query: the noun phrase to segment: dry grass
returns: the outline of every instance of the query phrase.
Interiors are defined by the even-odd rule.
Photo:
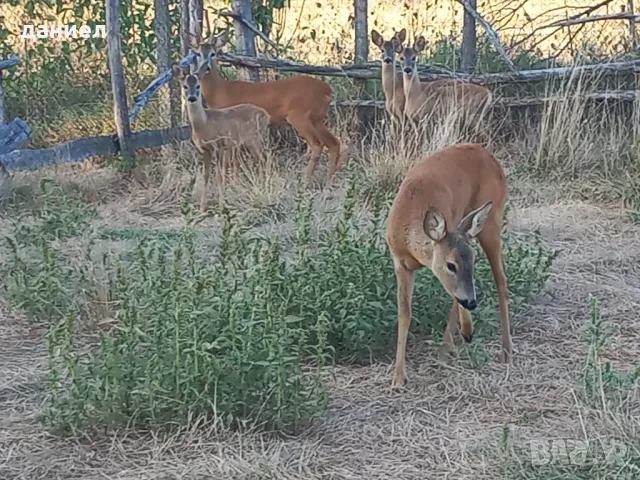
[[[516,235],[526,235],[539,228],[546,243],[561,251],[545,293],[513,319],[515,362],[511,367],[496,363],[498,338],[481,339],[461,349],[459,361],[448,366],[437,363],[430,339],[411,342],[408,354],[409,389],[401,394],[390,391],[392,361],[375,361],[370,365],[326,369],[326,381],[334,401],[329,417],[313,425],[297,437],[251,432],[238,433],[220,429],[215,423],[200,423],[188,430],[166,434],[138,431],[94,431],[64,439],[48,435],[40,423],[47,366],[42,330],[31,328],[18,312],[3,304],[0,311],[0,402],[4,414],[0,422],[0,478],[161,478],[270,479],[443,478],[470,479],[521,478],[551,478],[547,473],[530,465],[529,441],[539,439],[621,439],[631,446],[640,432],[640,398],[636,387],[623,403],[588,404],[580,399],[578,379],[587,349],[583,334],[588,322],[588,294],[598,296],[602,312],[612,324],[611,347],[603,353],[619,368],[638,367],[640,326],[634,314],[640,307],[640,227],[630,224],[612,204],[583,198],[586,187],[608,185],[619,165],[611,155],[634,143],[620,123],[597,126],[571,103],[543,111],[541,127],[514,144],[489,146],[508,169],[511,188],[511,228]],[[132,226],[161,231],[179,225],[178,200],[183,190],[192,188],[197,157],[188,144],[142,169],[142,185],[105,169],[81,171],[61,166],[55,174],[98,206],[103,220],[112,227]],[[244,213],[241,220],[263,234],[288,236],[297,179],[303,167],[298,154],[270,152],[267,165],[249,165],[227,185],[225,203]],[[402,148],[384,131],[376,129],[365,143],[350,138],[347,127],[354,119],[342,118],[337,128],[351,160],[367,167],[362,180],[371,188],[394,192],[407,166],[421,156],[465,138],[452,128],[452,119],[445,119],[412,150]],[[315,177],[316,222],[323,222],[345,193],[341,179],[331,188],[323,187],[327,162],[321,162]],[[14,187],[28,194],[29,187],[48,171],[17,176]],[[596,465],[591,476],[563,478],[601,478],[615,473],[616,465]],[[589,174],[569,182],[565,174],[581,175],[587,162],[599,171],[597,184]],[[217,219],[206,218],[199,227],[216,237]],[[563,174],[564,184],[547,179],[553,174]],[[535,167],[540,175],[533,177],[522,174]],[[8,222],[2,218],[0,230],[4,232]],[[212,211],[217,210],[217,198],[212,198]],[[611,144],[610,151],[597,146]]]
[[[494,360],[497,338],[463,351],[459,362],[449,367],[436,363],[431,344],[413,342],[409,350],[410,389],[401,395],[389,390],[391,364],[384,362],[365,367],[341,367],[327,378],[335,402],[329,417],[295,439],[262,434],[221,431],[209,423],[169,436],[148,432],[95,432],[91,437],[79,436],[64,441],[47,435],[37,421],[42,405],[42,381],[46,366],[42,332],[28,329],[24,320],[4,306],[2,310],[0,360],[3,382],[0,398],[4,413],[1,423],[0,470],[3,478],[325,478],[470,478],[496,478],[500,475],[503,425],[510,425],[512,450],[525,461],[531,439],[631,438],[638,430],[638,396],[636,391],[624,412],[595,410],[575,401],[576,381],[586,349],[581,335],[586,323],[587,293],[595,294],[616,330],[611,339],[616,348],[609,353],[619,366],[636,365],[640,328],[631,315],[640,307],[637,264],[640,257],[640,228],[628,226],[606,207],[574,202],[529,206],[519,197],[511,223],[515,231],[524,233],[540,227],[547,243],[562,251],[545,295],[514,320],[516,363],[508,369]]]

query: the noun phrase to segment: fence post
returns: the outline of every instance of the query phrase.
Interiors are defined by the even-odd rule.
[[[477,44],[476,25],[475,18],[464,8],[463,35],[461,53],[461,67],[462,71],[469,74],[475,71],[477,63]],[[468,4],[472,9],[476,10],[477,6],[477,0],[468,0]]]
[[[119,0],[107,0],[106,9],[106,22],[108,41],[108,53],[111,82],[114,104],[114,117],[121,152],[125,159],[131,162],[131,167],[135,168],[135,157],[133,152],[129,147],[128,141],[131,134],[131,130],[128,115],[125,81],[121,58],[122,58],[119,13]]]
[[[157,44],[156,48],[157,62],[157,73],[159,76],[171,68],[171,21],[169,7],[169,0],[154,0],[154,25]],[[174,113],[175,109],[175,95],[174,82],[168,82],[166,88],[162,88],[158,91],[160,110],[160,117],[164,120],[165,126],[170,127],[176,126]]]
[[[236,36],[236,53],[242,55],[256,57],[255,38],[255,34],[240,21],[234,18],[234,24]],[[251,0],[231,0],[232,11],[241,16],[241,18],[250,23],[253,23],[251,4]],[[258,69],[247,67],[238,67],[238,75],[240,79],[256,82],[260,81]]]
[[[190,44],[196,46],[202,41],[203,23],[203,17],[204,7],[203,0],[189,0],[189,32]]]
[[[2,83],[2,78],[3,72],[1,68],[0,70],[0,127],[4,125],[5,125],[5,100],[4,91]]]
[[[185,57],[189,54],[190,46],[190,21],[189,0],[180,0],[179,6],[180,20],[180,50],[181,58]],[[181,107],[181,117],[182,123],[188,122],[188,118],[186,101],[183,95],[181,93],[179,99]],[[181,88],[177,91],[181,92]]]
[[[637,51],[638,45],[637,33],[636,26],[636,20],[633,18],[629,18],[629,26],[631,45],[633,52]],[[627,0],[627,9],[629,14],[634,15],[635,13],[635,4],[634,0]]]
[[[355,40],[354,47],[354,64],[368,63],[368,57],[369,41],[367,20],[368,0],[354,0],[354,36]],[[353,81],[356,88],[356,94],[358,98],[364,98],[366,95],[366,80],[362,79],[357,79]],[[357,109],[358,122],[363,128],[366,123],[363,109]]]

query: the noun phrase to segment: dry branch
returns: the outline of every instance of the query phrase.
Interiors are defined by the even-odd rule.
[[[226,11],[222,11],[215,9],[212,10],[219,16],[231,18],[240,23],[264,40],[266,43],[276,49],[279,48],[277,44],[271,40],[252,23],[247,20],[241,15],[235,12]]]
[[[632,102],[636,101],[636,95],[634,91],[613,91],[611,92],[598,92],[586,94],[566,95],[551,97],[536,97],[514,98],[502,97],[495,100],[495,104],[505,107],[520,107],[538,105],[555,102],[583,100],[610,100],[628,102]],[[331,103],[332,107],[373,107],[382,109],[386,107],[384,100],[338,100]]]
[[[640,20],[640,15],[624,12],[615,14],[594,16],[583,18],[574,18],[566,20],[560,20],[539,28],[535,30],[540,30],[557,27],[564,27],[583,24],[593,22],[611,20],[632,20],[636,21]]]
[[[511,71],[516,72],[517,70],[514,63],[507,54],[499,40],[498,34],[488,22],[469,4],[468,0],[456,0],[461,4],[462,4],[467,12],[474,17],[476,21],[482,25],[486,32],[487,36],[498,52],[505,60]]]
[[[563,21],[570,21],[578,19],[589,15],[593,12],[613,2],[613,0],[605,0],[582,11],[575,15],[574,15]],[[523,38],[511,45],[512,50],[516,48],[520,45],[527,41],[531,38],[534,37],[537,32],[544,29],[549,28],[549,25],[546,25],[535,28],[527,35]],[[539,18],[540,16],[535,18]],[[561,26],[558,28],[562,28]]]

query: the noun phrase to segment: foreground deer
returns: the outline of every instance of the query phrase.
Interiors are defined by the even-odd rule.
[[[209,108],[224,108],[243,103],[253,104],[263,108],[269,114],[272,124],[289,123],[307,143],[309,158],[305,176],[308,181],[312,178],[319,157],[325,147],[329,153],[328,179],[330,184],[338,168],[346,166],[339,163],[340,157],[340,142],[329,130],[325,124],[332,95],[331,87],[324,81],[305,75],[299,75],[283,79],[256,83],[243,81],[228,81],[222,77],[217,60],[221,48],[229,39],[226,32],[215,38],[212,34],[207,42],[201,44],[199,50],[201,62],[209,65],[211,71],[202,77],[202,94]]]
[[[456,107],[467,121],[467,125],[476,129],[482,131],[480,123],[486,110],[491,105],[493,98],[491,91],[485,87],[464,81],[449,79],[421,82],[418,76],[416,58],[424,49],[426,45],[425,37],[421,36],[415,40],[413,47],[406,47],[396,42],[396,52],[400,54],[403,72],[403,84],[405,99],[404,115],[416,126],[424,119],[434,114],[446,113]]]
[[[434,153],[413,166],[406,175],[389,212],[387,223],[387,242],[394,262],[397,285],[398,331],[395,370],[392,384],[395,388],[404,386],[406,379],[405,361],[407,337],[411,318],[411,305],[415,271],[423,266],[429,268],[454,300],[439,356],[445,361],[454,350],[454,330],[459,322],[464,341],[471,342],[473,333],[471,313],[477,306],[477,302],[473,275],[475,256],[472,240],[477,238],[490,263],[498,294],[502,345],[500,359],[504,362],[511,362],[512,350],[509,322],[507,281],[503,266],[501,247],[501,220],[507,196],[507,183],[502,167],[494,157],[479,144],[457,144]]]
[[[386,41],[374,28],[371,32],[372,43],[381,49],[382,57],[381,74],[382,86],[385,97],[385,107],[390,116],[393,121],[397,122],[402,120],[404,115],[405,99],[402,73],[396,72],[395,57],[395,51],[398,44],[402,44],[406,38],[406,29],[403,29],[399,32],[395,33],[391,40]]]
[[[223,176],[225,171],[224,159],[226,154],[230,154],[243,145],[257,160],[261,160],[264,142],[268,135],[269,115],[264,109],[250,104],[242,104],[227,108],[219,109],[205,108],[202,102],[201,85],[201,78],[209,72],[208,64],[204,64],[193,74],[183,70],[176,64],[172,64],[172,74],[181,80],[187,102],[187,112],[192,134],[192,140],[198,150],[203,156],[203,188],[201,196],[200,211],[206,211],[207,188],[210,175],[212,157],[216,154],[221,154]]]

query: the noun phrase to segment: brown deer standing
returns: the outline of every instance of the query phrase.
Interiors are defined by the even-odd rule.
[[[407,338],[411,317],[411,305],[415,271],[423,266],[429,268],[454,300],[439,356],[446,361],[455,348],[453,334],[458,322],[464,340],[471,343],[473,332],[471,313],[477,306],[474,278],[475,252],[471,241],[476,237],[489,260],[498,294],[501,331],[501,362],[511,362],[512,346],[509,323],[507,279],[504,270],[501,248],[501,221],[507,196],[507,182],[501,165],[486,149],[476,144],[456,144],[428,156],[411,167],[401,185],[389,213],[387,223],[387,243],[394,262],[397,285],[398,331],[395,370],[392,386],[403,387],[406,380],[405,358]]]
[[[433,114],[437,117],[456,109],[461,116],[466,126],[473,128],[477,132],[484,133],[482,122],[484,116],[493,101],[493,96],[490,90],[483,86],[455,79],[443,79],[431,81],[421,82],[418,75],[416,59],[419,53],[423,51],[426,45],[425,37],[421,36],[415,40],[413,47],[405,47],[401,44],[396,43],[396,52],[400,54],[403,73],[403,83],[405,98],[405,106],[404,113],[416,128],[425,118],[430,118]]]
[[[232,154],[239,148],[243,146],[260,162],[263,158],[264,143],[268,135],[269,115],[264,109],[250,104],[241,104],[226,108],[219,109],[205,108],[202,101],[201,78],[209,72],[208,64],[204,64],[194,73],[190,73],[181,69],[177,64],[172,64],[172,74],[181,80],[187,102],[187,111],[192,133],[192,140],[198,150],[203,156],[203,188],[201,196],[200,211],[206,211],[207,188],[210,176],[212,156],[219,154],[221,158],[222,175],[224,178],[226,167],[225,158],[227,154]]]
[[[212,34],[207,42],[201,43],[199,48],[200,62],[209,63],[210,72],[204,75],[201,80],[203,97],[210,108],[224,108],[243,103],[247,103],[259,106],[269,113],[272,125],[289,123],[307,143],[309,159],[305,175],[308,182],[312,177],[320,155],[326,146],[329,154],[328,181],[331,182],[337,170],[343,168],[347,165],[340,163],[340,141],[330,132],[325,123],[332,98],[332,88],[324,81],[305,75],[299,75],[283,79],[256,83],[243,81],[228,81],[222,77],[217,60],[221,47],[228,42],[228,36],[226,32],[216,37]]]
[[[372,43],[381,49],[382,57],[381,74],[382,86],[385,97],[385,107],[392,120],[395,124],[401,123],[404,116],[405,100],[403,81],[403,76],[401,72],[396,72],[395,57],[395,51],[398,44],[402,44],[406,38],[406,29],[396,32],[390,40],[385,41],[383,37],[374,28],[371,32]]]

